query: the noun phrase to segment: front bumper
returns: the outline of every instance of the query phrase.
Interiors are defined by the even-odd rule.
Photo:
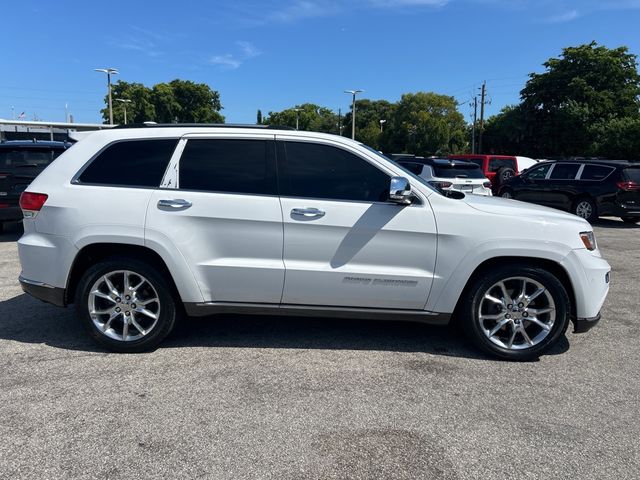
[[[65,301],[65,289],[53,286],[40,282],[29,280],[21,276],[20,275],[19,280],[22,290],[26,293],[45,302],[53,304],[57,306],[66,306]]]

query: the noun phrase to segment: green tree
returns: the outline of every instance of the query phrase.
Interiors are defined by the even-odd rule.
[[[124,122],[124,106],[115,99],[126,99],[132,102],[126,104],[127,114],[127,121],[130,123],[141,123],[147,121],[155,121],[156,116],[155,107],[152,97],[152,90],[139,83],[130,83],[119,80],[112,85],[112,89],[114,122],[120,124]],[[108,98],[109,97],[105,96],[105,108],[100,111],[106,123],[109,121]]]
[[[297,118],[299,130],[310,131],[314,131],[326,133],[337,133],[337,115],[329,109],[310,103],[298,105],[279,112],[269,112],[268,116],[263,119],[263,123],[269,125],[289,126],[295,128]]]
[[[385,100],[375,100],[364,99],[356,101],[356,140],[357,140],[376,149],[383,149],[384,141],[384,137],[380,127],[380,120],[386,120],[382,128],[388,127],[394,114],[396,105]],[[348,112],[344,117],[342,124],[343,128],[342,135],[344,136],[351,137],[352,129],[352,112]]]
[[[487,123],[487,147],[503,152],[523,153],[535,156],[564,156],[597,154],[611,156],[605,149],[607,145],[631,145],[632,139],[622,141],[620,137],[612,144],[602,135],[615,134],[613,128],[606,125],[631,126],[640,116],[640,76],[638,72],[637,57],[629,53],[626,47],[611,49],[592,43],[563,49],[559,58],[552,58],[544,63],[545,71],[539,74],[532,73],[521,93],[521,103],[516,107],[502,112]],[[634,128],[628,127],[625,131],[631,134]]]
[[[119,81],[113,85],[112,93],[114,100],[114,122],[123,123],[123,112],[122,107],[116,105],[115,98],[129,99],[133,102],[127,105],[128,122],[139,123],[147,121],[166,123],[178,122],[183,123],[224,123],[224,117],[219,113],[222,108],[219,93],[213,90],[206,84],[176,79],[168,83],[161,83],[149,88],[139,83],[130,83]],[[109,117],[108,106],[101,111],[106,123]],[[107,96],[104,103],[108,102]]]
[[[262,113],[260,109],[257,110],[257,115],[256,124],[259,125],[263,124],[263,117]]]
[[[442,155],[459,152],[467,146],[467,129],[463,115],[457,110],[457,102],[453,97],[429,92],[403,94],[395,109],[389,125],[387,121],[385,132],[381,141],[387,152],[404,152],[423,155]]]

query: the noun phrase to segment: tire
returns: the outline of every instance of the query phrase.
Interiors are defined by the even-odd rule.
[[[621,217],[621,218],[624,223],[633,224],[637,224],[640,222],[640,218],[636,217]]]
[[[514,199],[513,191],[509,189],[505,189],[500,193],[500,197],[510,199]]]
[[[75,299],[77,317],[94,341],[112,351],[126,353],[144,352],[154,349],[172,330],[176,321],[176,301],[167,281],[157,269],[144,262],[129,257],[114,257],[95,264],[86,271],[78,283]],[[125,274],[128,278],[130,298],[125,293]],[[111,288],[105,279],[110,282]]]
[[[473,283],[463,299],[460,310],[461,320],[465,333],[478,348],[491,355],[505,360],[524,361],[535,359],[551,348],[562,338],[569,324],[571,308],[570,298],[562,284],[553,274],[542,268],[523,265],[508,265],[489,270],[480,275]],[[525,296],[521,295],[523,282],[526,278]],[[506,297],[500,287],[500,281],[505,287]],[[538,310],[533,318],[533,309]],[[539,293],[541,287],[545,290]]]
[[[498,187],[502,185],[516,174],[515,170],[509,167],[501,167],[496,173],[495,180]]]
[[[595,221],[598,217],[597,209],[596,205],[592,199],[588,197],[577,198],[572,207],[572,213],[590,222]]]

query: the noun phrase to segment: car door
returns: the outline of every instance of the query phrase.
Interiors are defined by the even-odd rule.
[[[547,163],[532,168],[528,171],[520,176],[518,185],[514,192],[514,198],[523,201],[545,205],[549,202],[547,187],[547,176],[553,164]]]
[[[182,138],[163,181],[163,188],[154,192],[149,204],[146,225],[146,242],[174,245],[179,255],[183,256],[196,279],[206,302],[280,303],[284,279],[282,215],[278,196],[273,135],[261,135],[257,133],[253,136],[215,135],[208,136],[194,135]]]
[[[436,251],[436,227],[433,213],[425,197],[411,205],[399,205],[387,201],[392,172],[365,153],[347,145],[337,146],[327,141],[300,141],[299,137],[278,136],[277,143],[279,178],[284,229],[284,261],[286,273],[282,304],[400,309],[423,309],[432,284]]]
[[[576,177],[580,171],[582,166],[580,163],[556,162],[548,175],[546,196],[549,200],[548,205],[552,207],[564,210],[570,210],[572,204],[577,192],[577,186]]]

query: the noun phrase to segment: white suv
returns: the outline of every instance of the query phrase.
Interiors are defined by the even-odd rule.
[[[608,289],[610,267],[599,253],[590,225],[578,217],[555,210],[498,198],[444,194],[369,147],[334,135],[267,128],[157,125],[138,128],[120,128],[92,133],[58,158],[31,184],[21,199],[25,233],[19,241],[22,289],[40,299],[62,306],[75,303],[79,318],[93,338],[109,349],[125,352],[150,350],[169,334],[181,312],[194,316],[222,313],[248,313],[356,317],[447,324],[454,314],[477,347],[500,357],[519,360],[537,357],[560,339],[572,319],[577,331],[586,331],[598,321]]]
[[[417,157],[409,160],[398,160],[398,163],[405,168],[437,188],[445,192],[451,190],[460,191],[464,193],[489,196],[492,196],[491,183],[484,175],[479,165],[474,163],[460,160],[432,158],[426,159]]]

